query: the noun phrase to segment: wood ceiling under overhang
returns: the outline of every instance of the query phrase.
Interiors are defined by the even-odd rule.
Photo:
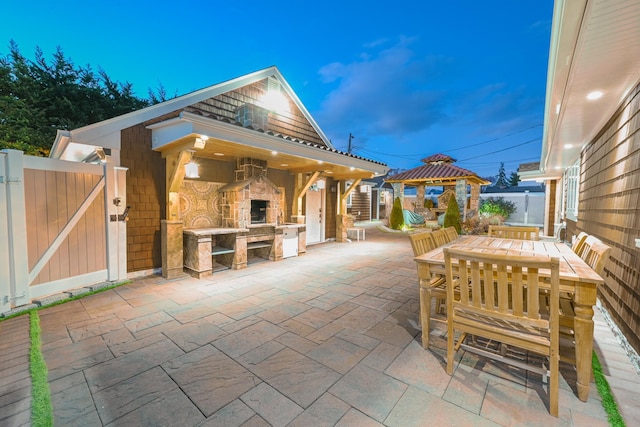
[[[289,171],[291,174],[321,171],[321,176],[330,177],[337,180],[366,179],[386,173],[387,169],[386,165],[336,151],[315,146],[286,137],[272,135],[268,133],[207,119],[195,118],[187,113],[177,118],[147,126],[152,130],[152,149],[162,152],[163,157],[192,149],[194,159],[204,158],[230,162],[235,162],[237,158],[248,157],[267,161],[269,168]],[[207,137],[204,148],[196,148],[196,138],[202,138]]]

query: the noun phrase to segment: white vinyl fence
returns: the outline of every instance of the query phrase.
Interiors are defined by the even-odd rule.
[[[1,150],[0,155],[0,314],[29,303],[37,298],[108,280],[114,281],[125,278],[126,254],[122,254],[118,243],[126,238],[126,228],[114,213],[112,199],[119,191],[124,194],[125,170],[108,164],[91,164],[28,156],[17,150]]]

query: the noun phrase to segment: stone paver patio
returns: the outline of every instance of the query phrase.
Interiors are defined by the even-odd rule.
[[[417,276],[407,235],[386,233],[369,226],[366,241],[341,244],[332,243],[310,246],[306,255],[277,262],[252,263],[247,269],[220,271],[207,279],[165,280],[158,276],[147,277],[108,291],[40,311],[43,351],[48,368],[56,425],[73,426],[403,426],[455,425],[608,426],[594,383],[587,403],[577,399],[571,366],[564,366],[561,383],[559,419],[548,415],[546,386],[540,377],[459,352],[460,361],[452,378],[444,372],[445,340],[444,324],[436,321],[429,352],[421,347]],[[4,418],[14,425],[23,425],[25,417]],[[9,406],[5,399],[0,400],[0,413]],[[14,337],[19,348],[27,337]],[[16,384],[29,378],[15,377]]]

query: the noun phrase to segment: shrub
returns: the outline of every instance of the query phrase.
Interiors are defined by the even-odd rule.
[[[456,229],[458,233],[461,233],[461,228],[460,213],[458,204],[454,195],[452,194],[449,200],[446,212],[444,218],[443,227],[446,228],[452,226]]]
[[[434,207],[434,203],[432,199],[430,198],[428,198],[424,200],[424,207],[429,209],[433,209]]]
[[[479,212],[484,215],[497,215],[502,217],[505,219],[507,218],[517,210],[515,203],[506,200],[502,197],[492,198],[494,197],[490,197],[480,201]]]
[[[396,197],[394,201],[392,210],[390,216],[390,225],[391,229],[398,230],[402,229],[404,225],[404,219],[402,207],[400,198]]]

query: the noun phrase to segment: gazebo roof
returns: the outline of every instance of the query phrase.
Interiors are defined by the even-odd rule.
[[[454,165],[455,159],[443,154],[435,154],[422,159],[425,164],[412,169],[387,178],[385,182],[401,182],[412,185],[450,185],[461,179],[465,179],[471,183],[477,183],[481,185],[486,185],[490,183],[471,171]]]

